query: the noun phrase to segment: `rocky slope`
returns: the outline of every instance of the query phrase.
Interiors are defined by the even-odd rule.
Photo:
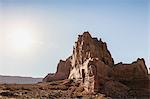
[[[107,44],[100,39],[99,40],[96,38],[92,38],[89,32],[84,32],[83,35],[79,35],[78,38],[77,42],[75,42],[75,46],[73,48],[73,52],[71,56],[65,61],[60,61],[57,68],[57,72],[56,73],[52,75],[50,74],[46,76],[46,77],[42,80],[46,82],[65,79],[74,79],[76,83],[77,82],[78,82],[80,87],[82,86],[84,89],[86,93],[90,94],[99,93],[103,93],[108,96],[116,98],[118,98],[137,97],[150,97],[150,82],[148,78],[148,71],[146,67],[144,59],[142,59],[138,58],[137,61],[134,62],[130,64],[124,64],[122,63],[114,64],[114,61],[107,47]]]
[[[82,99],[80,98],[87,99],[111,99],[108,97],[103,94],[95,94],[91,95],[87,94],[84,92],[84,88],[77,83],[72,80],[63,80],[59,81],[54,81],[47,83],[28,84],[0,84],[0,99]]]

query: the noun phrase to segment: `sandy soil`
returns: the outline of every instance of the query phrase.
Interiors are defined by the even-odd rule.
[[[0,84],[0,99],[9,99],[7,98],[16,99],[72,99],[76,98],[91,99],[104,99],[109,98],[104,96],[106,95],[102,94],[95,94],[89,95],[85,92],[83,87],[79,87],[79,85],[71,80],[61,80],[63,81],[58,81],[46,83],[28,84]]]

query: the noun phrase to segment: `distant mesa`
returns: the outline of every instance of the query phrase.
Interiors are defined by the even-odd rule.
[[[114,60],[109,50],[108,50],[106,42],[103,42],[100,38],[99,40],[96,38],[92,38],[89,32],[84,32],[83,35],[79,35],[78,38],[77,42],[75,42],[75,46],[73,46],[73,50],[72,55],[65,60],[61,60],[58,64],[56,73],[52,74],[48,74],[43,80],[45,82],[67,79],[73,79],[77,82],[80,83],[80,86],[83,86],[85,91],[88,93],[93,93],[98,92],[106,94],[107,96],[116,97],[125,97],[128,95],[136,94],[137,95],[143,96],[149,94],[150,90],[149,86],[150,84],[148,74],[148,70],[145,64],[145,62],[143,58],[138,58],[137,60],[130,64],[125,64],[121,62],[117,64],[114,64]]]
[[[0,75],[0,84],[34,84],[39,82],[43,82],[42,81],[43,78],[37,78],[27,77],[13,76],[8,76]]]

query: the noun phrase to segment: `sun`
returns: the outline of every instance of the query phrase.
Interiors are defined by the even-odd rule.
[[[22,51],[23,50],[28,50],[32,47],[33,43],[33,37],[31,31],[27,29],[22,29],[24,28],[20,29],[22,28],[18,29],[15,29],[13,32],[12,30],[9,36],[9,41],[11,48],[15,49],[16,50]]]

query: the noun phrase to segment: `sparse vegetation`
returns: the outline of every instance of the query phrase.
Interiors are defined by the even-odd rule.
[[[92,99],[100,96],[103,97],[102,95],[89,95],[91,96],[81,93],[84,92],[84,88],[75,85],[79,85],[72,80],[65,79],[67,80],[56,81],[45,83],[29,84],[1,84],[0,87],[0,98],[4,98],[4,99],[9,97],[10,98],[22,99],[26,98],[30,99],[33,98],[52,99],[59,99],[66,98],[64,99],[73,98],[81,98],[85,97],[85,99]],[[98,97],[97,99],[99,99]]]

